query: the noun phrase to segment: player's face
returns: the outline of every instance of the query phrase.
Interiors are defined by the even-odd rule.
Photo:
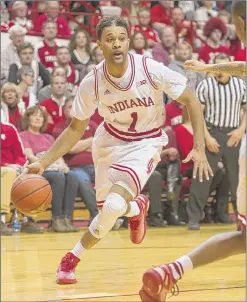
[[[102,33],[102,36],[101,41],[98,41],[98,45],[103,52],[106,62],[119,65],[123,64],[125,61],[128,53],[129,45],[129,40],[127,31],[124,27],[116,26],[105,27]]]
[[[42,112],[40,111],[42,110],[37,110],[37,111],[33,113],[33,114],[29,116],[29,122],[28,120],[29,127],[34,128],[40,130],[42,127],[44,123],[44,116]]]
[[[238,37],[243,43],[246,47],[246,25],[245,20],[238,16],[235,16],[233,13],[232,17],[232,21],[236,28],[236,33]]]

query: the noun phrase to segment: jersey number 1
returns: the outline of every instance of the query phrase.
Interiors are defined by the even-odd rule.
[[[138,117],[137,112],[133,112],[131,115],[131,116],[133,120],[128,130],[128,131],[132,132],[136,132],[135,126],[136,126],[137,121]]]

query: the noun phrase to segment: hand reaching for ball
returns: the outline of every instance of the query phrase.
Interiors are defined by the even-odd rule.
[[[21,175],[30,174],[35,174],[42,175],[44,173],[45,167],[43,167],[41,163],[38,161],[35,162],[26,166],[23,171]]]

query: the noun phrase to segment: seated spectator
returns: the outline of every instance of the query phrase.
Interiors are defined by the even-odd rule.
[[[56,59],[56,51],[58,47],[57,43],[56,43],[55,39],[57,35],[57,26],[56,22],[47,20],[49,21],[44,22],[42,26],[42,32],[44,36],[44,40],[37,46],[37,56],[39,60],[44,66],[51,73],[54,67],[54,63]]]
[[[72,226],[72,220],[74,204],[78,189],[78,182],[76,174],[70,170],[61,157],[60,159],[46,169],[42,176],[48,181],[51,186],[52,192],[52,217],[51,230],[55,232],[75,232],[80,230]],[[30,108],[26,111],[22,121],[22,128],[24,131],[20,133],[21,138],[25,149],[25,153],[29,162],[32,163],[38,160],[38,158],[52,146],[55,140],[52,136],[43,132],[46,126],[48,119],[47,113],[41,106],[35,106]]]
[[[138,25],[131,26],[130,31],[131,36],[136,32],[141,32],[145,37],[147,39],[148,47],[151,48],[159,41],[158,33],[150,26],[150,10],[144,7],[137,12],[139,23]]]
[[[159,4],[155,5],[151,8],[151,20],[152,26],[155,30],[160,31],[164,29],[167,25],[172,25],[172,9],[174,5],[174,2],[169,0],[159,0]]]
[[[62,46],[58,48],[56,52],[56,62],[55,66],[59,66],[64,68],[66,70],[66,74],[68,85],[68,87],[67,87],[70,92],[75,95],[77,91],[77,86],[75,86],[79,81],[79,72],[76,70],[71,61],[71,57],[70,55],[69,48],[65,46]]]
[[[196,91],[196,88],[199,83],[205,78],[205,74],[203,73],[199,73],[192,71],[184,70],[184,64],[187,60],[191,60],[192,58],[192,50],[193,52],[191,45],[186,42],[182,42],[184,43],[178,43],[176,44],[174,56],[175,60],[171,62],[168,66],[171,70],[175,71],[183,75],[187,78],[187,87],[189,87],[192,91]]]
[[[152,54],[148,49],[148,44],[146,39],[143,33],[139,32],[136,32],[131,36],[130,41],[130,48],[129,52],[131,53],[143,55],[147,57],[152,58]]]
[[[52,90],[51,85],[48,85],[39,90],[38,97],[38,101],[41,102],[46,99],[47,99],[51,98]],[[60,76],[66,78],[66,71],[63,67],[57,66],[59,67],[56,67],[52,70],[51,77]],[[71,92],[67,89],[66,88],[65,96],[67,97],[71,95]]]
[[[100,62],[104,60],[104,58],[103,51],[97,46],[95,46],[91,53],[91,55],[93,63],[97,64],[96,65],[100,63]]]
[[[6,5],[4,1],[0,1],[1,17],[1,30],[2,28],[7,30],[8,28],[7,23],[8,25],[9,19],[9,13],[6,7]]]
[[[66,99],[65,93],[66,89],[67,83],[65,78],[61,76],[54,76],[52,77],[51,90],[51,98],[45,100],[40,103],[41,106],[45,108],[48,114],[48,122],[46,130],[46,133],[52,134],[52,133],[54,126],[60,122],[64,122],[65,117],[64,116],[64,107]]]
[[[91,150],[93,138],[97,126],[94,122],[90,121],[89,125],[80,141],[64,156],[65,161],[71,170],[75,172],[78,178],[79,182],[79,194],[86,205],[90,213],[90,217],[91,221],[98,213],[98,210],[96,202],[96,195],[95,191],[92,186],[94,182],[95,175],[93,162]],[[63,132],[70,123],[72,119],[71,113],[70,115],[73,102],[73,98],[69,98],[66,102],[64,108],[64,112],[66,120],[59,123],[54,127],[53,132],[53,136],[56,138]]]
[[[201,60],[207,64],[212,62],[215,56],[219,53],[224,53],[228,54],[229,50],[224,46],[220,45],[223,39],[226,34],[226,27],[222,20],[218,18],[212,18],[205,24],[204,29],[204,35],[206,38],[204,45],[200,48],[199,53],[199,60]]]
[[[27,5],[25,1],[15,1],[12,6],[13,11],[14,19],[10,20],[8,24],[9,28],[10,28],[15,25],[18,25],[25,28],[28,32],[32,30],[33,26],[32,21],[27,18],[28,9]]]
[[[80,28],[78,28],[73,35],[70,40],[69,47],[71,58],[71,60],[75,68],[79,73],[79,81],[80,81],[86,76],[87,72],[87,66],[91,63],[90,50],[90,38],[88,33],[84,30]]]
[[[231,23],[231,15],[228,11],[224,10],[220,10],[222,11],[219,11],[218,18],[219,18],[225,23],[227,30],[227,32],[221,44],[229,49],[229,53],[227,53],[231,56],[235,56],[240,51],[242,47],[242,43],[240,39],[238,38],[236,34],[236,30],[235,25]]]
[[[3,86],[1,90],[1,101],[7,105],[8,111],[8,122],[12,124],[20,131],[20,127],[21,117],[25,110],[25,106],[24,102],[20,103],[20,96],[18,88],[15,84],[7,82]]]
[[[210,192],[211,192],[217,189],[216,200],[216,216],[215,218],[217,222],[228,223],[232,222],[228,215],[228,207],[229,187],[227,175],[226,171],[223,166],[221,162],[219,162],[218,167],[214,175],[213,180],[210,187]],[[194,145],[193,138],[193,129],[191,123],[186,106],[184,106],[183,111],[183,123],[174,128],[176,135],[177,143],[180,156],[183,161],[192,149]],[[192,179],[193,163],[192,161],[187,163],[182,163],[181,168],[181,172],[183,176]]]
[[[20,68],[24,65],[28,66],[32,68],[34,72],[34,84],[32,88],[32,92],[36,95],[39,87],[40,81],[41,78],[43,82],[43,86],[49,85],[50,83],[50,74],[45,68],[42,63],[38,62],[34,59],[34,48],[32,44],[28,42],[26,42],[17,47],[19,48],[17,50],[20,60],[20,62],[16,62],[14,63],[10,66],[8,80],[13,83],[17,84],[17,73]]]
[[[18,70],[17,75],[18,87],[20,95],[20,102],[24,102],[25,106],[25,109],[33,106],[37,104],[37,99],[35,94],[31,91],[29,91],[29,87],[30,89],[33,85],[34,79],[34,72],[32,68],[28,66],[23,66]]]
[[[188,42],[194,49],[193,45],[195,34],[191,21],[188,21],[184,20],[184,13],[182,9],[178,7],[176,8],[174,8],[172,12],[172,18],[173,26],[175,30],[177,38],[177,41],[182,42]]]
[[[17,177],[21,172],[23,167],[26,162],[26,157],[24,154],[22,146],[20,137],[16,129],[13,125],[0,122],[1,134],[1,235],[10,235],[14,232],[12,229],[7,227],[5,223],[5,215],[10,213],[11,192],[12,186],[14,182]],[[24,216],[23,222],[21,226],[21,232],[28,233],[43,233],[44,229],[41,227],[30,218]]]
[[[172,102],[168,103],[165,107],[166,116],[165,125],[163,126],[168,127],[168,126],[174,128],[182,123],[182,109],[184,105],[174,100]]]
[[[47,12],[39,16],[35,22],[34,27],[34,31],[38,33],[42,33],[42,27],[44,22],[48,20],[52,20],[57,23],[58,36],[59,35],[60,35],[64,37],[70,37],[71,34],[68,23],[63,17],[59,16],[60,11],[59,8],[59,1],[55,1],[49,0],[50,1],[46,1],[46,8],[45,11]]]
[[[20,60],[19,56],[17,52],[17,47],[24,43],[26,31],[26,29],[21,27],[17,25],[16,25],[12,27],[11,27],[8,32],[9,34],[9,38],[13,41],[9,44],[8,44],[1,54],[1,81],[3,82],[7,81],[7,80],[9,76],[9,71],[10,67],[13,62],[19,62]]]
[[[168,26],[164,28],[160,34],[160,38],[161,42],[156,44],[153,48],[152,51],[153,59],[164,64],[166,66],[168,66],[170,62],[174,52],[176,41],[176,37],[175,32],[173,27]]]
[[[203,2],[203,6],[199,8],[195,11],[195,21],[197,21],[199,28],[203,28],[207,21],[211,18],[217,17],[218,13],[213,7],[213,3],[214,1],[209,0],[205,0],[201,2]]]
[[[166,132],[168,136],[168,143],[165,147],[161,154],[161,160],[158,165],[156,169],[153,173],[149,179],[147,183],[150,200],[150,212],[149,223],[153,226],[162,226],[163,221],[160,214],[165,213],[165,217],[164,218],[168,223],[170,225],[180,225],[185,224],[180,222],[178,215],[178,202],[180,190],[181,177],[180,174],[180,167],[179,154],[177,149],[176,138],[174,133],[171,128],[167,128]],[[167,197],[168,201],[166,205],[165,212],[164,211],[161,206],[161,199],[163,188],[163,183],[164,179],[166,181],[166,185]]]

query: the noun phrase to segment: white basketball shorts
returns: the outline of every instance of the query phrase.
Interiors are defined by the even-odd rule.
[[[246,185],[247,187],[246,178],[246,155],[247,157],[246,150],[246,138],[247,140],[246,134],[244,138],[243,138],[240,150],[239,157],[239,182],[237,192],[237,193],[238,212],[239,212],[238,218],[244,228],[246,228]]]
[[[97,130],[94,138],[92,151],[95,168],[95,181],[96,197],[98,208],[101,209],[106,198],[110,191],[111,187],[115,184],[122,186],[135,198],[141,192],[150,176],[160,160],[160,154],[163,148],[168,142],[167,135],[163,132],[161,136],[157,138],[144,139],[140,141],[126,142],[116,138],[107,132],[102,123]]]

